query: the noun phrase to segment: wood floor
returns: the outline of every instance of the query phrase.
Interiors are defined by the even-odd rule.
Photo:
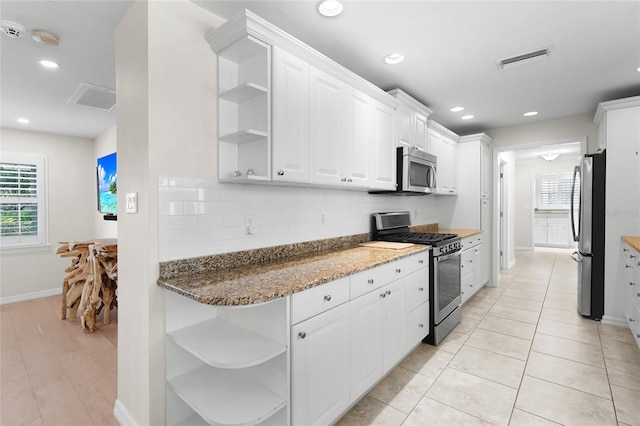
[[[4,426],[25,425],[52,425],[59,426],[94,425],[119,425],[113,414],[114,405],[117,395],[117,308],[112,311],[111,324],[103,326],[99,317],[99,329],[91,334],[84,334],[78,321],[60,320],[60,295],[4,305],[0,309],[0,351],[0,424]]]

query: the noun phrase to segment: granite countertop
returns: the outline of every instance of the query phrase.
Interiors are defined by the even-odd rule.
[[[441,228],[436,232],[441,233],[447,233],[456,234],[463,238],[469,237],[483,233],[483,231],[478,229],[443,229]]]
[[[640,236],[622,236],[623,240],[632,247],[639,252],[640,252]]]
[[[201,303],[213,305],[247,305],[263,303],[301,291],[390,262],[409,255],[430,249],[429,246],[417,245],[400,250],[360,247],[357,246],[328,252],[323,254],[311,253],[305,256],[289,257],[263,262],[250,262],[239,265],[233,265],[233,254],[227,254],[223,266],[198,272],[173,276],[169,273],[163,273],[161,263],[161,272],[158,285]],[[212,260],[215,256],[201,258],[204,263]],[[237,258],[243,258],[243,252],[238,252]],[[261,251],[256,249],[245,253]],[[275,250],[283,246],[271,248]]]

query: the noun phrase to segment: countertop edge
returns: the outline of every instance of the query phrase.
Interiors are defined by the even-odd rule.
[[[311,256],[303,260],[304,267],[313,268],[314,264],[326,261],[330,259],[337,260],[341,257],[346,257],[348,252],[361,251],[385,252],[386,256],[379,260],[369,263],[365,266],[357,265],[352,268],[344,269],[337,273],[329,276],[321,276],[315,279],[310,279],[279,291],[271,288],[267,291],[253,295],[253,297],[225,296],[223,291],[216,295],[204,295],[199,290],[234,286],[234,282],[240,282],[269,273],[286,273],[288,269],[300,268],[302,266],[294,262],[282,264],[281,268],[276,265],[264,265],[263,270],[258,269],[255,273],[242,277],[242,279],[216,280],[215,276],[224,275],[224,271],[214,271],[210,273],[202,273],[176,278],[158,278],[157,285],[200,303],[217,306],[244,306],[261,304],[284,297],[379,266],[401,259],[408,256],[430,250],[431,246],[416,245],[402,250],[394,250],[365,247],[354,247],[327,254]],[[211,282],[190,289],[180,285],[180,281],[191,280],[210,281]],[[313,275],[312,271],[309,275]]]

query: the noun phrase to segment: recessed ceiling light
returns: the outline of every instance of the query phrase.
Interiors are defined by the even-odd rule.
[[[340,1],[336,0],[323,0],[318,5],[318,12],[322,15],[326,17],[334,17],[339,15],[342,13],[344,6]]]
[[[53,61],[47,60],[40,60],[39,63],[42,66],[46,68],[55,69],[59,67],[59,64]]]
[[[636,71],[640,72],[640,67],[638,67]]]
[[[474,115],[468,114],[470,115],[465,115],[461,117],[462,118],[460,119],[467,120],[474,118]]]
[[[393,53],[386,56],[385,55],[384,62],[387,64],[397,64],[403,61],[405,57],[401,54],[397,53]]]
[[[459,112],[464,110],[464,107],[460,106],[458,106],[451,108],[450,111],[453,112]]]
[[[529,117],[537,115],[539,113],[536,111],[529,111],[531,112],[527,112],[523,114],[525,117]]]
[[[17,119],[17,122],[23,124],[28,124],[29,122],[30,121],[26,118],[22,117]]]

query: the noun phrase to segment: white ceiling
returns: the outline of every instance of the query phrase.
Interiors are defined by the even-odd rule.
[[[640,1],[468,1],[345,1],[344,13],[336,18],[323,18],[316,11],[316,1],[222,1],[194,0],[196,4],[223,17],[231,17],[246,7],[296,37],[385,90],[400,87],[435,111],[432,118],[460,134],[548,119],[595,112],[598,102],[640,94],[640,6]],[[1,0],[0,19],[16,21],[30,29],[45,28],[60,35],[60,46],[54,47],[37,44],[28,36],[14,40],[0,33],[2,127],[94,138],[115,124],[115,113],[66,103],[82,82],[115,89],[114,28],[131,5],[131,0],[89,1],[60,1]],[[495,61],[552,45],[552,53],[547,59],[507,69],[499,69]],[[390,66],[382,62],[383,55],[398,51],[407,58],[400,65]],[[54,71],[42,69],[36,61],[45,57],[55,59],[62,67]],[[463,113],[451,113],[448,109],[457,105],[466,106]],[[32,121],[26,126],[15,122],[21,115]],[[533,110],[540,111],[536,117],[526,118],[521,114]],[[468,121],[459,120],[464,112],[476,117]]]

